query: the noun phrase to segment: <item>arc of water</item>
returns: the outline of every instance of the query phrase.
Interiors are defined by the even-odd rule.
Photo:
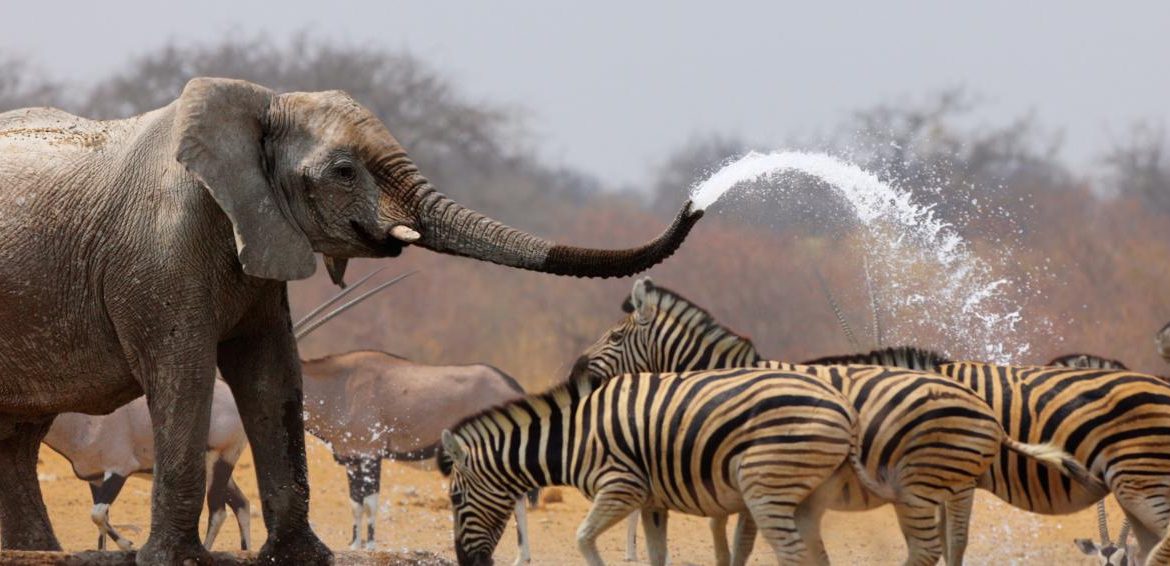
[[[912,193],[883,180],[874,174],[828,154],[793,151],[767,153],[751,152],[728,164],[693,187],[690,197],[695,209],[706,209],[733,188],[757,182],[778,180],[780,175],[791,172],[809,175],[822,181],[844,200],[859,223],[875,236],[867,270],[880,277],[882,284],[908,289],[906,295],[896,298],[921,310],[926,324],[937,327],[943,338],[974,346],[980,350],[979,358],[1002,364],[1028,351],[1029,345],[1014,338],[1015,325],[1024,319],[1019,306],[1013,304],[1006,292],[1021,287],[1012,285],[1014,279],[995,277],[993,264],[979,257],[969,241],[950,223],[938,217],[935,207],[917,203]],[[928,291],[915,291],[928,272],[918,268],[924,264],[933,269]],[[886,330],[878,319],[874,324],[874,337],[884,343]],[[1032,324],[1047,325],[1046,318],[1035,317]],[[1011,252],[1006,248],[1000,259]],[[894,228],[889,234],[883,227]]]

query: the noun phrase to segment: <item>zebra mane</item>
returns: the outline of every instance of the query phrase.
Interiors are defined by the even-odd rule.
[[[912,346],[899,346],[873,350],[867,353],[824,357],[802,362],[809,365],[876,365],[900,367],[909,369],[928,370],[933,370],[939,366],[953,362],[948,358],[939,352]]]
[[[1070,367],[1079,368],[1108,369],[1128,370],[1129,369],[1125,364],[1120,361],[1090,354],[1080,353],[1071,353],[1054,358],[1045,365],[1052,366]]]
[[[755,349],[754,344],[751,339],[732,330],[720,322],[706,309],[673,290],[647,281],[646,284],[648,293],[656,296],[653,300],[662,308],[665,299],[670,301],[672,309],[696,314],[688,319],[687,325],[703,335],[717,334],[723,336],[730,336],[745,342]],[[631,299],[628,295],[621,306],[625,313],[634,313],[634,306]]]
[[[465,417],[447,429],[456,435],[464,428],[486,418],[499,414],[506,413],[515,406],[533,415],[540,413],[533,408],[544,404],[551,406],[560,406],[565,399],[572,401],[586,396],[604,384],[605,380],[597,380],[586,372],[575,372],[565,380],[541,392],[531,394],[498,404]],[[441,470],[444,465],[449,466],[449,458],[445,460],[445,455],[440,442],[437,457]]]

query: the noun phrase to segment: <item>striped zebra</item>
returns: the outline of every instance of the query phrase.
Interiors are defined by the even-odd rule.
[[[1131,526],[1127,519],[1123,522],[1116,540],[1110,538],[1105,501],[1103,499],[1096,504],[1098,529],[1101,542],[1097,543],[1089,539],[1079,538],[1074,541],[1078,548],[1085,554],[1097,557],[1103,566],[1128,566],[1136,563],[1130,558],[1137,555],[1136,549],[1130,547],[1128,542]],[[1120,361],[1084,353],[1073,353],[1054,358],[1044,365],[1052,366],[1095,369],[1129,370],[1127,366]]]
[[[856,435],[856,415],[846,399],[824,382],[801,373],[745,369],[687,373],[626,375],[602,381],[579,375],[543,394],[532,395],[473,416],[442,434],[439,468],[449,476],[456,552],[460,565],[488,565],[517,497],[532,489],[552,485],[574,486],[592,500],[592,507],[577,532],[577,545],[589,565],[603,564],[595,544],[597,536],[631,513],[641,509],[652,563],[665,564],[666,509],[711,517],[748,511],[780,563],[807,564],[816,559],[801,538],[816,535],[823,501],[839,489],[840,469],[847,468]]]
[[[606,376],[643,371],[683,371],[724,367],[769,367],[812,374],[844,394],[859,414],[861,463],[866,475],[876,480],[876,487],[859,478],[830,503],[830,509],[863,510],[893,502],[908,549],[907,564],[934,564],[945,549],[949,564],[960,564],[964,545],[944,547],[937,514],[941,503],[952,501],[969,503],[976,485],[1002,447],[1065,469],[1082,481],[1091,482],[1087,472],[1064,453],[1047,446],[1018,443],[1009,438],[986,403],[967,387],[931,373],[876,367],[783,364],[762,359],[750,341],[719,324],[710,314],[676,293],[654,285],[648,278],[638,280],[622,308],[629,314],[586,351],[573,368],[575,373],[603,380]],[[734,547],[741,556],[750,548],[750,527],[743,516]],[[725,555],[725,522],[712,521],[717,557]]]
[[[934,352],[904,347],[830,359],[834,363],[855,363],[906,362],[903,367],[930,368],[971,387],[991,405],[1012,437],[1020,441],[1053,443],[1071,454],[1097,477],[1102,478],[1121,506],[1138,542],[1138,563],[1170,565],[1170,539],[1166,538],[1170,521],[1170,384],[1158,377],[1125,370],[1039,366],[1007,366],[969,362],[953,362]],[[1080,511],[1100,501],[1104,495],[1060,477],[1055,470],[1028,462],[1002,450],[988,474],[979,485],[1017,508],[1043,514],[1065,514]],[[962,511],[953,518],[957,521],[968,520]]]

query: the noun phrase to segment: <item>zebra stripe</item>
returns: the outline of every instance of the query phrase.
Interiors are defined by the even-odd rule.
[[[900,366],[928,359],[930,352],[912,350],[892,351],[863,362],[874,366],[837,366],[853,360],[828,358],[801,365],[767,361],[758,355],[752,343],[718,323],[707,312],[681,296],[641,278],[623,307],[628,314],[585,353],[575,367],[599,380],[614,374],[642,371],[678,371],[718,366],[701,364],[729,363],[743,367],[765,367],[813,374],[844,394],[859,414],[861,475],[829,507],[842,510],[862,510],[893,502],[910,552],[908,563],[935,563],[943,550],[936,510],[941,503],[969,497],[1003,446],[1018,458],[1038,459],[1061,467],[1086,482],[1089,474],[1062,452],[1042,445],[1027,445],[1010,440],[989,405],[968,387],[935,373],[875,366]],[[948,563],[961,558],[964,544],[948,545]],[[872,486],[864,476],[877,480]],[[717,547],[717,557],[726,552]]]
[[[1170,524],[1170,385],[1160,377],[1106,367],[1120,362],[1094,357],[1083,361],[1101,367],[1081,368],[1038,366],[1006,366],[969,362],[953,362],[936,353],[910,348],[894,348],[847,357],[858,364],[892,356],[913,361],[918,368],[931,368],[972,388],[996,411],[1009,435],[1019,441],[1051,444],[1072,455],[1080,464],[1101,479],[1118,500],[1139,542],[1139,559],[1158,564],[1170,564],[1170,539],[1167,535]],[[1044,514],[1065,514],[1082,510],[1101,500],[1105,493],[1070,482],[1051,468],[1031,463],[1002,450],[981,486],[1017,508]],[[915,355],[893,350],[913,350]]]
[[[804,562],[809,554],[798,528],[822,506],[815,503],[840,488],[833,479],[854,450],[856,415],[844,397],[820,380],[802,373],[738,369],[677,374],[622,375],[602,382],[578,377],[548,392],[524,398],[467,419],[443,435],[440,468],[450,475],[450,495],[454,512],[456,553],[460,564],[483,564],[489,561],[517,496],[541,485],[572,485],[594,501],[588,516],[578,531],[578,546],[589,564],[601,564],[594,539],[636,509],[653,519],[647,526],[652,558],[661,557],[665,541],[665,509],[707,516],[723,516],[748,510],[781,563]]]

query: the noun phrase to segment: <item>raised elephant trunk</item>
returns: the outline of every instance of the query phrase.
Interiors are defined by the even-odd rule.
[[[669,257],[679,247],[703,212],[693,210],[688,200],[669,228],[653,240],[639,247],[616,250],[593,249],[562,245],[507,226],[476,211],[466,208],[427,185],[418,189],[422,195],[418,206],[420,239],[416,243],[434,251],[469,257],[502,265],[559,275],[602,278],[628,276],[645,270]]]

